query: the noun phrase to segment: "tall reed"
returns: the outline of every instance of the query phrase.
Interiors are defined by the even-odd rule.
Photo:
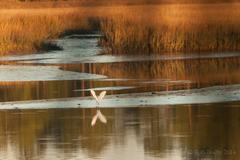
[[[169,54],[176,53],[199,52],[209,52],[232,51],[236,51],[240,50],[240,11],[236,8],[240,7],[238,4],[232,5],[227,4],[219,5],[212,5],[208,4],[202,5],[171,5],[145,6],[125,9],[112,17],[109,17],[101,21],[101,29],[104,35],[104,37],[101,42],[104,47],[104,52],[110,54]]]

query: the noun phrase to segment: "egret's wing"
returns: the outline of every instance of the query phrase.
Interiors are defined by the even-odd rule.
[[[92,118],[91,125],[92,126],[94,126],[98,118],[98,114],[97,114]]]
[[[98,117],[102,123],[107,123],[107,119],[106,118],[100,111],[99,109],[97,112]]]
[[[98,101],[101,101],[104,97],[106,95],[106,91],[102,91],[98,97]]]
[[[90,91],[92,95],[99,104],[98,96],[97,98],[95,91],[91,89]]]

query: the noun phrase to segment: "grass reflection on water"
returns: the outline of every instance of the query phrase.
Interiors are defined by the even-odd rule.
[[[60,65],[62,69],[77,72],[92,73],[107,76],[107,79],[85,80],[55,81],[18,82],[1,82],[0,85],[1,101],[15,101],[24,100],[49,99],[71,97],[78,97],[89,96],[88,89],[93,88],[118,87],[118,86],[125,87],[131,87],[120,90],[116,90],[108,91],[108,94],[130,93],[134,93],[156,91],[167,91],[183,89],[199,88],[217,85],[238,84],[240,80],[239,71],[240,64],[238,58],[226,58],[222,59],[214,58],[213,59],[191,60],[180,60],[158,61],[132,62],[110,63],[106,64],[102,63],[92,64],[70,64]]]

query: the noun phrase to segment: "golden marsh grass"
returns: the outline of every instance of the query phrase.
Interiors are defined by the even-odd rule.
[[[103,46],[105,46],[105,53],[116,54],[159,54],[170,53],[203,52],[235,51],[240,50],[240,15],[239,4],[187,4],[183,5],[161,5],[126,7],[121,8],[115,10],[113,16],[101,21],[101,29],[105,36],[105,37],[102,41]]]
[[[105,6],[77,7],[55,8],[42,8],[35,9],[28,8],[16,9],[0,9],[0,54],[3,55],[11,53],[27,53],[47,49],[56,48],[56,46],[45,43],[49,40],[56,38],[69,31],[83,31],[100,30],[104,36],[99,43],[103,46],[103,52],[110,54],[162,54],[166,53],[199,52],[237,51],[240,49],[240,4],[188,4],[156,5],[123,5]]]

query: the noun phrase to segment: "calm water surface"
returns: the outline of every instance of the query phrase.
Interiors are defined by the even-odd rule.
[[[182,159],[240,159],[240,143],[239,139],[240,127],[240,96],[239,101],[226,103],[185,105],[159,106],[144,106],[132,108],[116,108],[101,109],[109,121],[106,125],[99,123],[94,127],[89,126],[96,111],[94,108],[88,109],[81,108],[77,109],[55,109],[23,110],[0,110],[0,159],[39,159],[43,160],[54,159],[134,159],[171,159],[175,160]],[[136,57],[121,57],[100,55],[101,49],[97,44],[98,35],[81,36],[75,35],[55,41],[63,47],[63,51],[54,51],[46,53],[28,55],[4,57],[0,58],[0,102],[8,102],[30,100],[28,101],[51,99],[89,96],[89,89],[106,90],[108,95],[169,91],[184,90],[215,86],[224,86],[240,83],[239,69],[240,65],[240,54],[234,53],[209,54],[200,57],[196,54],[167,57],[151,57],[143,55]],[[16,68],[21,69],[21,74],[14,72]],[[46,75],[39,70],[45,71]]]
[[[95,114],[95,109],[65,109],[43,110],[26,110],[0,111],[0,159],[41,159],[45,160],[54,159],[143,159],[221,159],[240,159],[239,153],[240,145],[239,137],[240,127],[240,103],[233,103],[231,104],[206,105],[170,106],[160,106],[141,108],[128,108],[102,109],[102,112],[107,116],[108,122],[106,125],[99,123],[93,128],[90,125],[92,116]]]

